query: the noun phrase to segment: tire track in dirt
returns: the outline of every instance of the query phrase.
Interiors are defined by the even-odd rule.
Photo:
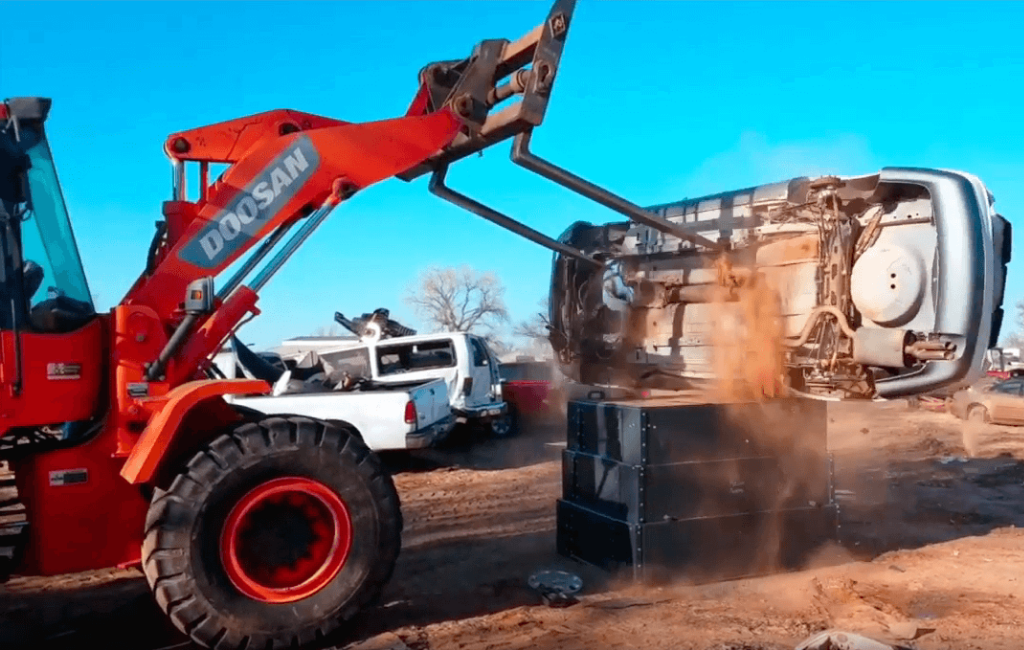
[[[493,538],[555,529],[555,501],[560,493],[561,470],[559,463],[551,462],[520,469],[488,471],[454,470],[395,477],[405,515],[405,532],[403,536],[403,548],[409,549],[446,543]]]
[[[525,467],[499,470],[444,469],[423,473],[395,475],[405,517],[403,548],[380,610],[365,617],[352,636],[362,639],[401,626],[420,626],[472,617],[538,603],[538,597],[526,586],[529,575],[541,567],[571,567],[569,562],[557,556],[555,545],[555,501],[561,492],[561,466],[556,460]]]

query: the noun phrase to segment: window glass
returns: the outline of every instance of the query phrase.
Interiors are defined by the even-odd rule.
[[[488,365],[489,359],[487,352],[481,340],[474,337],[469,339],[471,344],[474,366],[479,367]]]
[[[499,368],[502,378],[508,381],[551,381],[553,378],[551,367],[545,363],[529,362],[513,362],[509,363],[500,364]]]
[[[451,367],[455,366],[455,352],[453,344],[449,338],[444,340],[393,346],[378,346],[377,351],[377,361],[380,375],[386,375]]]
[[[325,373],[332,378],[346,373],[352,377],[371,377],[369,353],[365,347],[356,349],[340,351],[327,354],[320,354],[319,358],[324,367]]]
[[[520,364],[501,364],[499,370],[501,378],[507,381],[521,381],[526,379],[525,367]]]
[[[22,129],[23,145],[31,161],[31,168],[27,171],[31,208],[21,226],[24,263],[33,262],[43,270],[42,284],[29,301],[32,306],[59,294],[82,302],[93,308],[93,303],[72,231],[70,222],[48,144],[41,130],[37,128]]]

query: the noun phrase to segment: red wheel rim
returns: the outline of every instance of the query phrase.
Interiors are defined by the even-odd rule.
[[[309,597],[319,591],[334,579],[346,562],[351,546],[351,520],[345,504],[335,493],[320,482],[305,478],[285,477],[265,482],[245,494],[229,513],[221,535],[220,546],[221,561],[231,582],[242,594],[259,601],[270,603],[289,603]]]

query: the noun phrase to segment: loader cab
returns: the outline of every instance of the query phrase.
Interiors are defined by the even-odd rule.
[[[95,316],[95,310],[87,283],[44,128],[50,102],[42,98],[18,98],[7,101],[0,110],[0,244],[3,254],[4,329],[16,327],[42,333],[67,333],[81,328]]]
[[[0,362],[0,404],[5,414],[1,436],[7,429],[88,421],[104,408],[98,394],[106,379],[107,346],[105,320],[96,315],[44,128],[51,101],[44,98],[16,98],[0,101],[0,342],[3,352]]]

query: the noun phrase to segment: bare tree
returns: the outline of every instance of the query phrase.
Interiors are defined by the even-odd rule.
[[[482,335],[491,351],[498,357],[502,357],[514,351],[514,348],[510,345],[496,332],[488,332]]]
[[[549,336],[549,320],[546,314],[548,307],[548,300],[545,298],[538,301],[539,311],[528,319],[518,322],[513,329],[513,335],[519,339],[525,339],[525,343],[518,350],[520,354],[536,357],[544,357],[552,353]]]
[[[480,273],[468,266],[458,267],[430,267],[421,273],[418,284],[408,292],[404,300],[436,331],[454,331],[479,333],[490,341],[497,341],[497,329],[510,319],[504,300],[504,288],[499,279],[491,272]]]
[[[548,330],[549,320],[544,314],[548,307],[548,299],[540,299],[537,304],[541,311],[535,314],[531,318],[519,322],[513,329],[513,335],[519,337],[527,339],[532,343],[547,343],[549,334]]]

